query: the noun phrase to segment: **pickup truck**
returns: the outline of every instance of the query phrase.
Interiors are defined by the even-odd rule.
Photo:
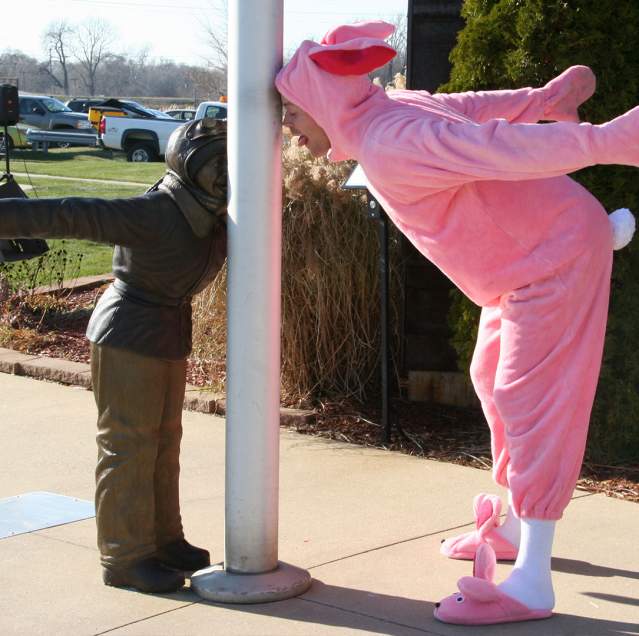
[[[98,137],[99,143],[102,147],[122,151],[126,153],[128,161],[145,162],[160,160],[164,155],[168,139],[174,130],[186,122],[169,117],[144,118],[131,116],[111,115],[104,113],[100,119],[98,127]]]
[[[161,159],[164,155],[168,138],[174,130],[185,122],[169,116],[162,117],[151,110],[129,101],[120,100],[120,112],[117,112],[118,100],[111,100],[103,105],[89,110],[89,120],[97,123],[99,143],[101,147],[124,151],[129,161],[147,162]],[[208,101],[200,103],[196,112],[195,119],[206,117],[221,119],[227,119],[227,103]],[[131,104],[145,111],[145,113],[131,112]],[[108,104],[112,106],[110,111]]]
[[[227,113],[228,103],[219,101],[204,101],[198,105],[194,119],[201,119],[207,117],[218,119],[227,119]]]
[[[164,114],[145,107],[134,101],[123,99],[112,98],[101,100],[100,104],[90,104],[88,111],[88,119],[97,131],[98,130],[100,121],[103,115],[111,116],[134,117],[145,119],[151,118],[164,117]]]
[[[47,96],[26,94],[19,94],[19,120],[29,126],[47,130],[72,130],[80,132],[90,132],[91,125],[86,114],[74,112],[59,100]]]

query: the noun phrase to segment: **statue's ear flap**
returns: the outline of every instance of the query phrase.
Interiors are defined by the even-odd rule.
[[[396,55],[396,51],[390,46],[381,40],[374,40],[367,38],[362,38],[358,40],[352,40],[346,43],[327,46],[319,46],[308,52],[309,56],[319,67],[328,72],[337,75],[365,75],[378,68],[383,66]]]

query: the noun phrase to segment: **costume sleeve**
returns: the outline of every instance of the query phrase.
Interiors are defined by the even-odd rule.
[[[454,93],[436,93],[431,96],[444,105],[460,112],[478,123],[482,123],[491,119],[502,118],[512,123],[534,123],[544,119],[545,103],[544,89],[523,88],[515,90],[507,90]]]
[[[540,121],[579,121],[578,107],[593,95],[596,87],[596,77],[588,66],[577,65],[569,68],[550,81],[542,88],[535,89],[527,88],[512,90],[489,91],[432,95],[438,101],[463,113],[478,123],[482,123],[495,118],[502,118],[512,123],[534,123]]]
[[[158,213],[157,200],[154,205],[153,197],[143,196],[121,199],[64,198],[56,199],[28,199],[16,198],[0,200],[0,238],[70,238],[91,240],[99,243],[114,244],[130,247],[146,245],[169,234],[172,228],[172,219]]]
[[[381,180],[392,179],[391,172],[404,184],[429,184],[431,188],[440,190],[482,180],[531,180],[564,175],[594,164],[617,164],[639,166],[639,106],[614,120],[603,125],[579,124],[565,122],[549,124],[511,124],[504,120],[491,120],[483,124],[449,122],[444,120],[426,120],[384,136],[374,170]]]

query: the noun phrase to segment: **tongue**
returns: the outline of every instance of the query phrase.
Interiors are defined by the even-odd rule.
[[[305,146],[308,142],[308,137],[304,135],[300,135],[298,138],[298,146],[300,147]]]

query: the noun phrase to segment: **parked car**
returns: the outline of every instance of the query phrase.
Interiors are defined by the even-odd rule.
[[[88,118],[92,126],[99,130],[100,122],[103,116],[120,117],[129,117],[154,119],[158,117],[172,119],[162,112],[147,108],[132,100],[124,100],[113,98],[104,101],[99,105],[93,106],[89,109]]]
[[[62,102],[52,97],[33,95],[19,95],[19,120],[32,127],[48,130],[76,130],[85,132],[91,128],[87,115],[73,111]]]
[[[196,112],[195,119],[199,119],[209,117],[216,119],[227,119],[227,108],[228,104],[224,102],[214,101],[206,101],[199,104]]]
[[[158,110],[159,109],[147,108],[145,109],[154,115],[159,118],[166,119],[176,119],[164,111]]]
[[[88,113],[90,108],[94,106],[98,106],[102,104],[106,101],[106,98],[89,98],[77,97],[71,99],[66,102],[66,106],[75,112],[84,113]]]
[[[159,160],[164,154],[169,136],[178,127],[184,125],[185,122],[169,117],[142,117],[115,115],[107,112],[101,117],[98,129],[98,136],[99,142],[102,147],[125,152],[129,161],[140,162],[147,162]]]
[[[24,128],[17,126],[8,126],[8,135],[9,133],[8,146],[10,151],[15,148],[26,148],[30,146],[26,136],[26,131]],[[5,153],[6,147],[4,132],[4,128],[0,128],[0,153]]]
[[[104,112],[100,120],[98,130],[99,142],[103,147],[126,152],[128,161],[143,162],[159,160],[163,157],[170,134],[179,126],[184,125],[185,121],[168,117],[154,117],[151,109],[141,107],[146,114],[123,116],[123,112]],[[208,101],[200,104],[197,109],[195,118],[211,117],[217,119],[227,119],[227,103]],[[93,108],[89,116],[92,117]],[[105,107],[100,105],[99,110]]]
[[[176,119],[184,121],[189,121],[195,118],[196,113],[196,109],[174,109],[165,111],[166,114]]]

